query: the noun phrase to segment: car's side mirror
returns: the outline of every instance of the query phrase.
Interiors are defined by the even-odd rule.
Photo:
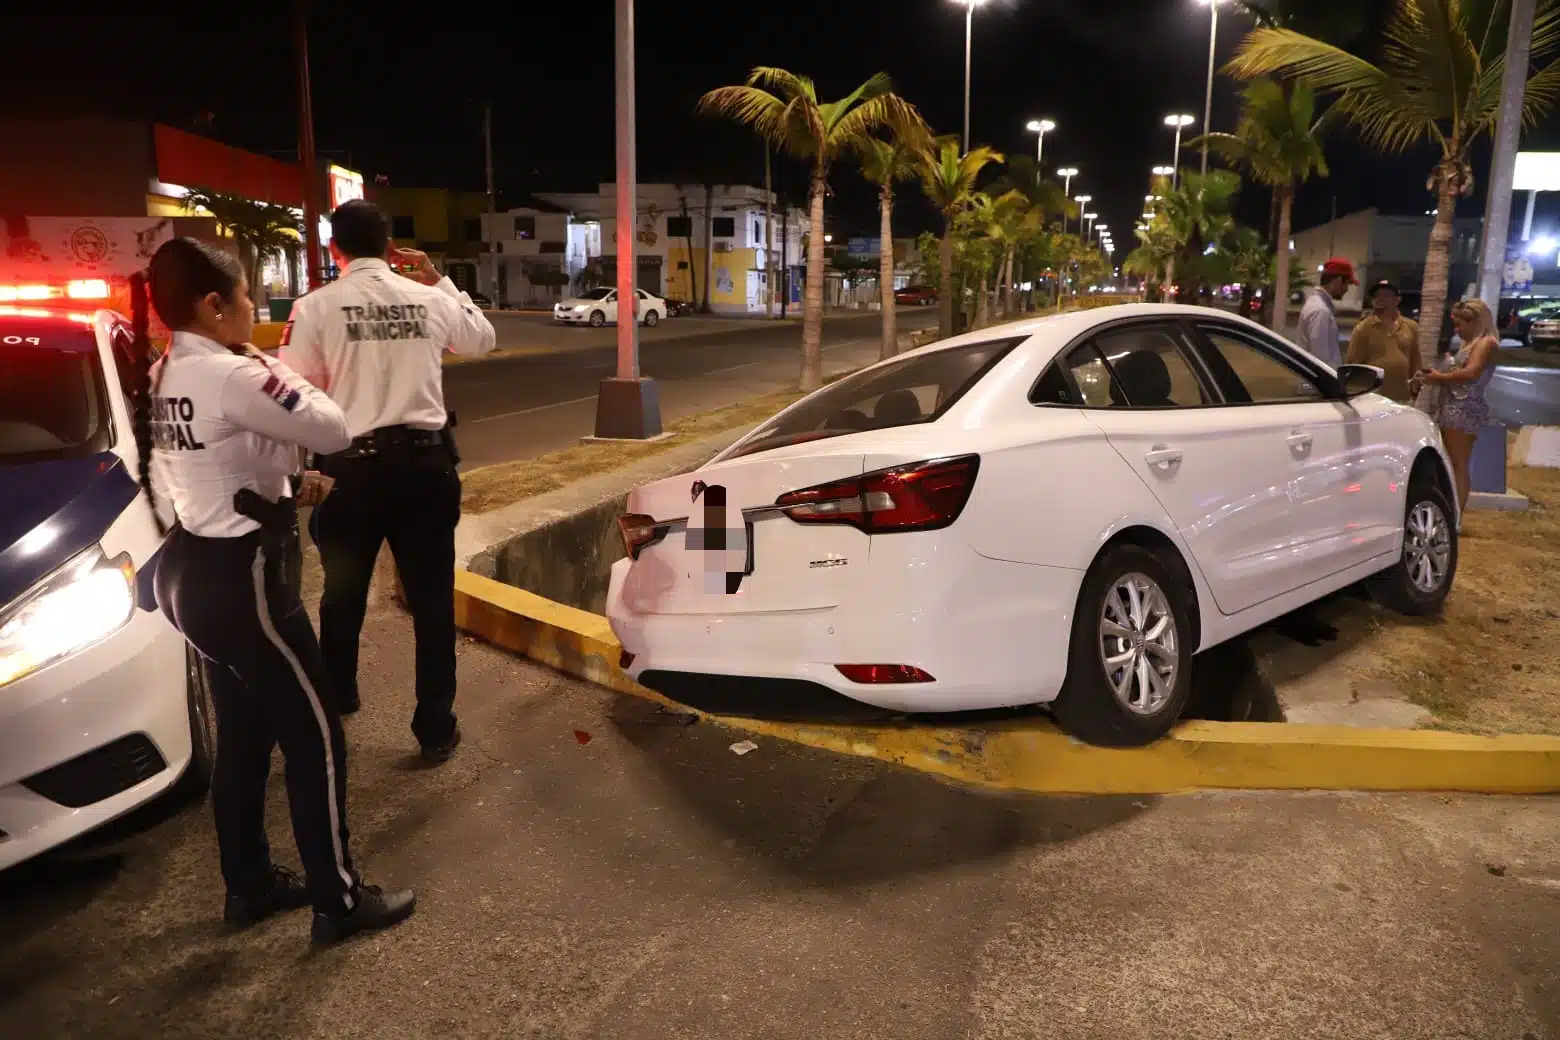
[[[1349,399],[1374,392],[1380,388],[1384,381],[1384,370],[1374,366],[1354,364],[1346,364],[1337,369],[1337,376],[1344,398]]]

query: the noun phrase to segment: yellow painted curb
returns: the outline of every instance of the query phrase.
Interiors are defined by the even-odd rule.
[[[1076,741],[1040,719],[967,727],[940,725],[807,725],[718,716],[723,725],[833,751],[894,763],[962,782],[1016,791],[1080,794],[1166,794],[1216,789],[1408,791],[1451,791],[1521,794],[1560,792],[1560,737],[1517,735],[1486,737],[1433,731],[1381,730],[1285,723],[1182,722],[1167,739],[1147,748],[1124,750],[1099,748]],[[455,579],[457,623],[465,632],[600,686],[667,704],[675,703],[635,683],[617,667],[620,648],[607,619],[462,570]]]

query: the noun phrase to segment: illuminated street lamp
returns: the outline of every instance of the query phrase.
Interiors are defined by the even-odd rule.
[[[1205,104],[1205,111],[1203,123],[1204,131],[1204,139],[1202,144],[1201,173],[1206,176],[1208,169],[1208,141],[1206,135],[1211,130],[1211,104],[1214,81],[1218,15],[1218,8],[1222,0],[1197,0],[1210,7],[1211,17],[1208,68]]]
[[[1045,134],[1056,129],[1056,123],[1048,118],[1038,120],[1031,120],[1027,125],[1027,131],[1037,133],[1038,137],[1037,150],[1037,167],[1040,167],[1043,174],[1043,144]]]
[[[1175,130],[1175,140],[1174,161],[1171,167],[1172,187],[1178,186],[1179,154],[1183,129],[1195,123],[1195,117],[1185,114],[1173,114],[1165,117],[1164,123]]]
[[[1092,212],[1087,212],[1082,215],[1083,219],[1087,221],[1089,226],[1086,233],[1092,238],[1094,221],[1098,218],[1099,214]]]
[[[966,6],[966,32],[963,149],[966,155],[970,149],[970,124],[973,16],[974,9],[987,0],[953,0],[955,2]]]
[[[1064,199],[1070,199],[1070,183],[1072,178],[1078,175],[1079,171],[1076,167],[1065,167],[1058,170],[1058,175],[1064,179]],[[1063,213],[1063,232],[1065,234],[1069,218],[1064,204]]]

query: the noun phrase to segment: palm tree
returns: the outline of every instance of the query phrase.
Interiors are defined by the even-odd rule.
[[[1419,347],[1424,365],[1430,366],[1436,357],[1446,295],[1456,199],[1470,194],[1474,183],[1469,161],[1472,144],[1496,125],[1509,23],[1509,5],[1488,0],[1396,0],[1386,28],[1382,58],[1377,65],[1336,46],[1289,29],[1257,29],[1244,40],[1227,70],[1242,79],[1273,75],[1292,76],[1337,99],[1334,107],[1373,147],[1395,155],[1425,142],[1436,146],[1440,154],[1426,184],[1437,196],[1437,213],[1430,238],[1423,281]],[[1545,0],[1534,24],[1531,59],[1535,71],[1526,82],[1523,122],[1530,126],[1551,107],[1560,91],[1560,64],[1547,60],[1560,42],[1560,6]]]
[[[1004,161],[1001,154],[987,147],[979,147],[963,154],[957,137],[943,137],[931,142],[920,154],[920,175],[925,195],[942,213],[944,225],[940,249],[939,336],[945,338],[953,332],[953,302],[952,277],[955,224],[957,217],[970,206],[975,192],[976,179],[987,165]]]
[[[1172,239],[1178,244],[1167,279],[1172,281],[1179,270],[1181,283],[1192,282],[1195,290],[1200,290],[1198,279],[1201,259],[1207,246],[1220,243],[1235,225],[1230,210],[1233,199],[1240,187],[1240,178],[1229,171],[1213,169],[1204,175],[1190,170],[1183,171],[1179,186],[1168,191],[1158,204]],[[1178,292],[1178,298],[1185,298],[1186,292]]]
[[[779,68],[762,66],[753,69],[744,85],[725,86],[709,92],[699,102],[699,111],[724,116],[745,124],[781,151],[812,162],[810,193],[810,228],[804,307],[801,389],[810,391],[822,385],[822,359],[824,203],[831,164],[842,154],[881,128],[910,130],[923,122],[915,107],[893,93],[888,75],[879,72],[838,101],[820,102],[813,80]]]
[[[191,212],[205,212],[214,218],[220,230],[234,238],[249,283],[251,303],[257,307],[261,298],[259,275],[262,264],[268,259],[283,253],[292,254],[297,250],[303,230],[301,221],[286,207],[256,201],[243,196],[220,192],[207,188],[197,187],[189,190],[180,201],[184,209]]]
[[[1123,263],[1124,270],[1142,276],[1145,281],[1145,300],[1148,296],[1148,283],[1158,281],[1162,288],[1168,286],[1173,276],[1174,259],[1181,245],[1175,236],[1168,221],[1161,216],[1156,216],[1147,226],[1138,228],[1135,233],[1140,245],[1131,252]]]
[[[1355,43],[1370,29],[1371,13],[1367,5],[1325,4],[1310,0],[1237,0],[1237,5],[1255,21],[1258,27],[1290,29],[1343,47]]]
[[[923,144],[916,135],[900,132],[887,140],[872,135],[859,142],[857,148],[864,178],[879,187],[880,225],[880,294],[882,310],[882,342],[880,348],[880,359],[891,357],[897,350],[897,334],[893,279],[894,273],[894,254],[892,217],[895,183],[913,177],[917,169],[917,157]]]
[[[1243,92],[1242,110],[1235,134],[1209,133],[1189,143],[1190,148],[1204,141],[1225,160],[1245,168],[1253,180],[1272,189],[1277,215],[1275,237],[1277,260],[1275,295],[1287,305],[1274,307],[1271,322],[1273,329],[1282,334],[1287,321],[1288,282],[1290,259],[1289,243],[1293,203],[1297,189],[1315,173],[1328,176],[1328,169],[1319,137],[1329,116],[1316,117],[1316,95],[1308,83],[1300,82],[1287,92],[1281,83],[1264,77],[1249,83]]]

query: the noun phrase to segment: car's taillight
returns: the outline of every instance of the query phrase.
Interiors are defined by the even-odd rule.
[[[958,518],[971,493],[978,470],[979,456],[971,455],[906,465],[782,494],[775,505],[798,524],[849,524],[869,534],[933,530],[951,525]]]
[[[665,525],[658,525],[654,518],[639,514],[629,514],[620,517],[618,521],[627,556],[631,559],[637,559],[639,554],[644,548],[660,539],[665,533]]]
[[[911,683],[926,683],[936,681],[933,677],[918,667],[907,665],[865,664],[842,664],[834,666],[850,682],[866,685],[902,684]]]

